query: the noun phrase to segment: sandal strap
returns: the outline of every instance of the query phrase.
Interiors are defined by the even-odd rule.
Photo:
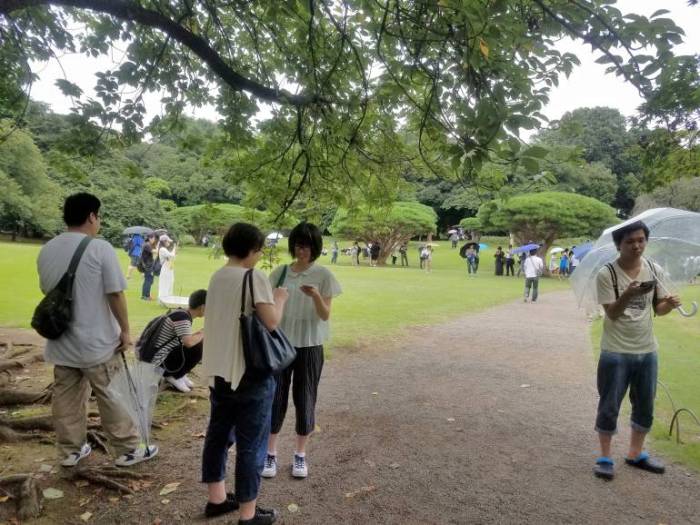
[[[610,458],[605,456],[601,456],[596,460],[596,464],[607,464],[614,465],[614,461]]]

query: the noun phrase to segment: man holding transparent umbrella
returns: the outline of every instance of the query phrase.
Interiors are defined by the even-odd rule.
[[[617,432],[617,423],[620,407],[628,388],[632,407],[630,444],[625,461],[628,465],[659,474],[665,471],[664,465],[643,450],[644,440],[652,425],[658,366],[657,359],[658,343],[653,332],[653,315],[666,315],[681,304],[679,297],[668,293],[664,286],[658,286],[658,277],[663,273],[661,268],[643,257],[649,236],[649,228],[640,220],[619,228],[611,233],[618,252],[617,260],[600,268],[596,280],[598,303],[604,307],[605,314],[597,376],[598,391],[600,396],[595,427],[600,439],[601,456],[597,459],[593,474],[607,480],[614,478],[614,463],[611,457],[612,436]]]

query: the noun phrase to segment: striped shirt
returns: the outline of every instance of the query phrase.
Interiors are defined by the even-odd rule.
[[[159,332],[156,342],[157,351],[154,356],[152,363],[159,367],[172,351],[182,346],[182,338],[192,334],[192,318],[186,310],[178,309],[168,314]]]

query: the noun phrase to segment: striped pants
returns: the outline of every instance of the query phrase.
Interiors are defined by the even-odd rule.
[[[311,434],[315,427],[315,408],[317,397],[317,392],[324,362],[323,345],[318,346],[297,348],[297,355],[294,362],[275,378],[276,382],[276,389],[272,409],[272,415],[271,434],[278,434],[281,429],[287,412],[290,384],[292,387],[292,393],[296,414],[296,431],[297,435],[305,436]]]

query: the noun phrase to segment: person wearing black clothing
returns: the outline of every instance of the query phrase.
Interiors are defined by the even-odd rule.
[[[155,234],[149,234],[142,248],[139,264],[139,268],[142,269],[144,276],[144,280],[142,290],[141,299],[149,301],[153,299],[150,296],[151,287],[153,283],[154,277],[153,273],[154,259],[153,255],[157,241]]]
[[[505,255],[503,251],[501,246],[499,246],[496,251],[494,255],[495,261],[495,276],[503,276],[503,272],[505,259]]]
[[[370,265],[373,266],[377,266],[379,256],[381,248],[380,244],[377,241],[373,242],[370,248]]]
[[[509,276],[514,276],[515,272],[514,271],[514,257],[511,252],[513,247],[510,244],[505,256],[505,264],[506,276],[511,275]]]

